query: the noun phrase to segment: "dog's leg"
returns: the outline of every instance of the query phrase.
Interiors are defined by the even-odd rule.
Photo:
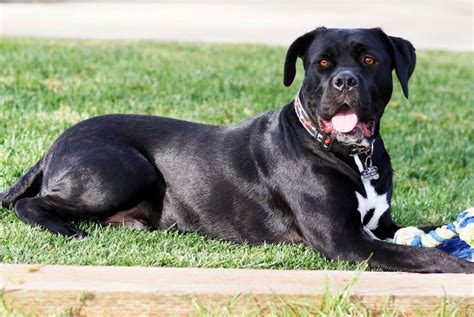
[[[401,227],[394,223],[391,216],[390,210],[389,208],[380,218],[378,227],[374,230],[372,230],[372,232],[378,239],[383,240],[390,238],[390,239],[394,238],[395,232],[401,228]]]
[[[429,232],[438,228],[444,225],[441,224],[439,225],[430,225],[419,227],[418,228],[426,233],[430,233]]]
[[[474,273],[474,264],[447,254],[437,249],[425,248],[417,248],[403,245],[399,245],[377,240],[364,236],[362,229],[353,227],[339,228],[332,226],[323,230],[318,226],[313,226],[314,223],[308,219],[305,221],[300,221],[304,237],[312,246],[316,250],[320,252],[330,259],[335,259],[344,260],[353,263],[367,260],[370,267],[377,267],[391,271],[399,271],[425,273]]]
[[[379,225],[376,229],[372,231],[374,235],[378,237],[379,239],[384,240],[388,238],[393,238],[396,231],[402,228],[393,222],[391,217],[389,209],[388,211],[384,213],[380,219]],[[442,225],[430,225],[419,227],[418,228],[426,233],[436,229],[442,226]]]
[[[86,234],[84,231],[77,229],[66,223],[61,219],[58,212],[61,212],[61,205],[59,200],[53,197],[46,196],[44,197],[23,198],[17,201],[14,207],[18,218],[25,223],[34,226],[40,226],[56,234],[67,236],[74,236],[80,239],[86,238]]]
[[[304,238],[314,249],[333,261],[337,259],[355,263],[368,260],[369,266],[391,271],[417,272],[422,273],[474,273],[474,263],[463,260],[436,249],[428,248],[418,248],[410,246],[400,245],[373,239],[364,233],[358,212],[353,209],[356,202],[349,199],[342,201],[338,199],[339,195],[326,194],[323,199],[316,200],[307,194],[307,199],[298,198],[292,201],[298,226]],[[343,191],[344,183],[336,189]],[[294,198],[302,197],[296,194]]]
[[[339,243],[339,249],[342,253],[338,258],[344,259],[346,253],[350,255],[346,259],[352,262],[361,260],[364,258],[368,259],[369,265],[373,267],[379,267],[386,270],[425,273],[474,273],[474,264],[460,259],[433,248],[418,248],[410,246],[399,245],[377,240],[368,240],[360,236],[352,238],[350,243],[346,244],[345,248]]]

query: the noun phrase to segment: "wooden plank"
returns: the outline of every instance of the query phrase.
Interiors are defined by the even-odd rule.
[[[237,294],[241,294],[236,305],[262,305],[269,302],[281,303],[286,301],[309,300],[318,304],[327,285],[331,293],[339,292],[348,285],[357,273],[344,271],[288,271],[233,269],[205,269],[132,267],[25,265],[0,264],[0,286],[4,291],[3,298],[7,306],[39,315],[52,314],[68,309],[77,315],[95,316],[100,315],[120,316],[139,315],[187,315],[197,312],[193,302],[198,302],[207,307],[219,307],[231,301]],[[389,297],[393,306],[405,313],[430,311],[446,297],[462,304],[469,310],[474,309],[474,275],[456,274],[426,274],[362,272],[350,292],[353,299],[362,302],[375,311],[380,311]]]

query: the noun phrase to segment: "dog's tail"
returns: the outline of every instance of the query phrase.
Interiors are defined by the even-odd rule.
[[[18,179],[18,181],[4,191],[0,193],[0,202],[2,207],[7,208],[14,205],[19,199],[26,197],[30,197],[34,196],[38,194],[40,190],[42,181],[42,158],[37,163],[30,168],[23,176]]]

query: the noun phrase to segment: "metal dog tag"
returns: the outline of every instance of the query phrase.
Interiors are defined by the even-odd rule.
[[[362,180],[365,181],[375,180],[379,179],[379,177],[378,168],[375,166],[371,166],[362,171],[361,176]]]

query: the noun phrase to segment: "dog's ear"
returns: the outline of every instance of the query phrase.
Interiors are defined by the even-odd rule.
[[[295,78],[296,72],[296,63],[297,57],[303,58],[306,51],[316,36],[319,31],[326,30],[323,26],[309,32],[297,38],[290,46],[287,52],[284,65],[284,76],[283,81],[285,86],[290,86]]]
[[[416,62],[416,56],[415,49],[412,44],[408,41],[404,39],[397,37],[387,36],[393,52],[393,62],[396,73],[401,85],[404,94],[407,99],[408,97],[408,81],[413,72],[415,68]]]

